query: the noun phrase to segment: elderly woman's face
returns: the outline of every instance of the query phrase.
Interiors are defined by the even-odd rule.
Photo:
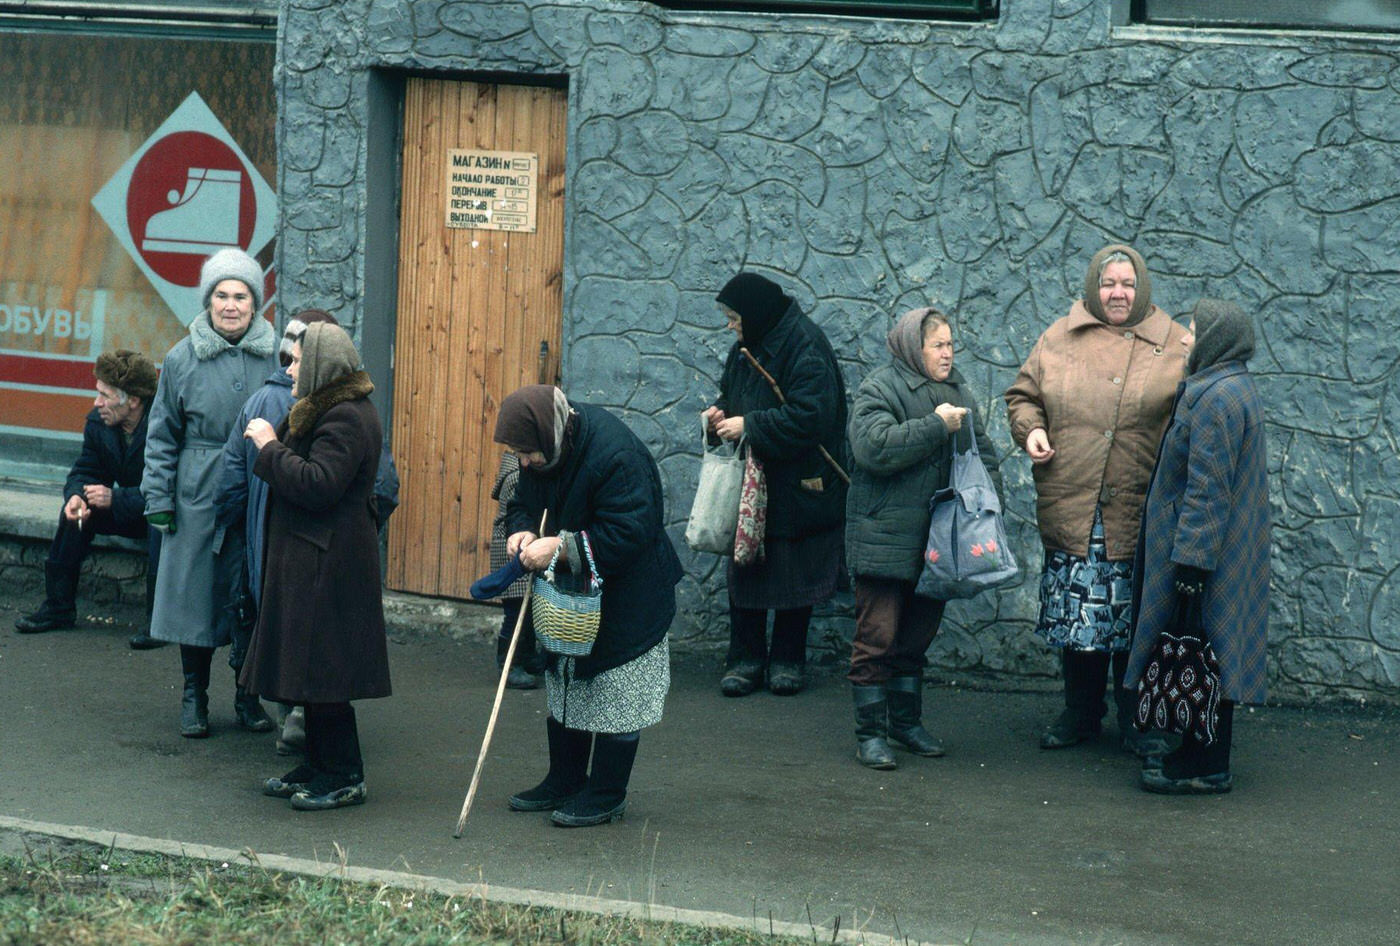
[[[1099,281],[1099,291],[1100,301],[1109,323],[1116,325],[1123,324],[1128,318],[1135,298],[1136,278],[1135,270],[1131,262],[1117,260],[1104,268]]]
[[[935,381],[946,381],[953,366],[953,345],[950,327],[945,324],[936,324],[925,334],[922,350],[923,362],[927,373]]]
[[[291,361],[287,369],[289,375],[293,382],[293,390],[295,391],[303,356],[303,350],[301,342],[297,342],[293,344],[290,355]]]
[[[538,468],[546,465],[547,459],[542,451],[536,450],[528,450],[518,447],[508,447],[514,453],[523,469]]]
[[[740,315],[734,310],[721,304],[719,307],[726,320],[726,328],[742,339],[742,324]]]
[[[239,279],[225,279],[216,284],[210,298],[209,310],[212,325],[217,333],[229,340],[240,339],[250,326],[253,315],[253,297],[248,287]]]

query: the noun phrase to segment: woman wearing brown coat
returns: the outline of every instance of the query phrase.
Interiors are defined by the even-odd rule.
[[[1124,748],[1141,755],[1161,750],[1160,741],[1137,733],[1132,724],[1135,698],[1122,689],[1131,637],[1130,618],[1133,564],[1142,510],[1159,445],[1186,362],[1189,334],[1151,301],[1149,274],[1142,256],[1126,245],[1109,245],[1095,254],[1087,270],[1082,298],[1042,334],[1005,395],[1012,437],[1031,458],[1037,494],[1037,519],[1045,551],[1037,634],[1062,654],[1065,708],[1041,738],[1042,749],[1070,747],[1099,732],[1105,711],[1104,686],[1111,665],[1119,731]]]
[[[293,809],[318,810],[363,803],[366,792],[352,700],[389,696],[390,684],[382,604],[377,521],[371,501],[381,449],[382,429],[378,413],[367,397],[374,388],[347,333],[336,324],[314,323],[292,353],[291,373],[297,399],[286,422],[275,431],[265,420],[252,419],[245,433],[259,449],[253,473],[270,484],[270,495],[261,609],[243,671],[242,685],[273,699],[306,707],[306,763],[279,778],[267,779],[264,794],[290,798]]]

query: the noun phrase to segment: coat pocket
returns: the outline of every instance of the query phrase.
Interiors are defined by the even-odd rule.
[[[291,535],[315,546],[324,552],[330,550],[332,538],[332,531],[328,524],[313,522],[303,522],[289,529]]]

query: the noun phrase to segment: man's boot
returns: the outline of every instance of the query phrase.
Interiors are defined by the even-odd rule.
[[[856,757],[860,764],[873,769],[888,770],[896,768],[896,760],[886,740],[887,730],[887,703],[885,689],[879,685],[853,685],[852,692],[856,724],[855,732],[858,743]]]
[[[1104,689],[1110,658],[1108,652],[1075,650],[1067,647],[1061,650],[1065,708],[1041,738],[1040,744],[1042,749],[1054,749],[1072,746],[1098,734],[1102,727],[1102,718],[1105,712]]]
[[[923,757],[939,757],[945,754],[944,746],[922,726],[922,710],[923,680],[921,676],[903,676],[889,679],[885,686],[889,709],[889,739],[895,745]]]
[[[574,827],[600,825],[622,817],[626,809],[626,793],[639,741],[639,732],[621,734],[599,733],[595,735],[591,770],[584,790],[564,802],[554,810],[551,819],[554,824],[563,827]]]
[[[180,720],[181,736],[188,738],[204,738],[209,735],[208,720],[208,689],[213,652],[213,648],[200,647],[182,644],[180,648],[184,685],[182,696]]]
[[[78,578],[78,570],[65,565],[48,562],[45,567],[46,598],[34,613],[20,618],[14,624],[19,633],[37,633],[74,627],[76,619],[75,597]]]
[[[544,779],[536,786],[513,795],[507,803],[512,810],[529,812],[553,810],[583,790],[587,780],[587,771],[593,733],[567,728],[552,717],[547,716],[547,735],[549,751],[549,769]]]

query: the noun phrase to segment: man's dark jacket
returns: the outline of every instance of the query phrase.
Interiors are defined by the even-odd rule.
[[[143,525],[145,503],[139,488],[142,478],[149,411],[143,407],[143,414],[128,444],[124,444],[120,426],[109,427],[103,423],[99,411],[95,408],[87,415],[81,454],[73,465],[65,483],[64,502],[74,495],[80,495],[85,485],[104,485],[113,488],[112,513],[119,527]]]

